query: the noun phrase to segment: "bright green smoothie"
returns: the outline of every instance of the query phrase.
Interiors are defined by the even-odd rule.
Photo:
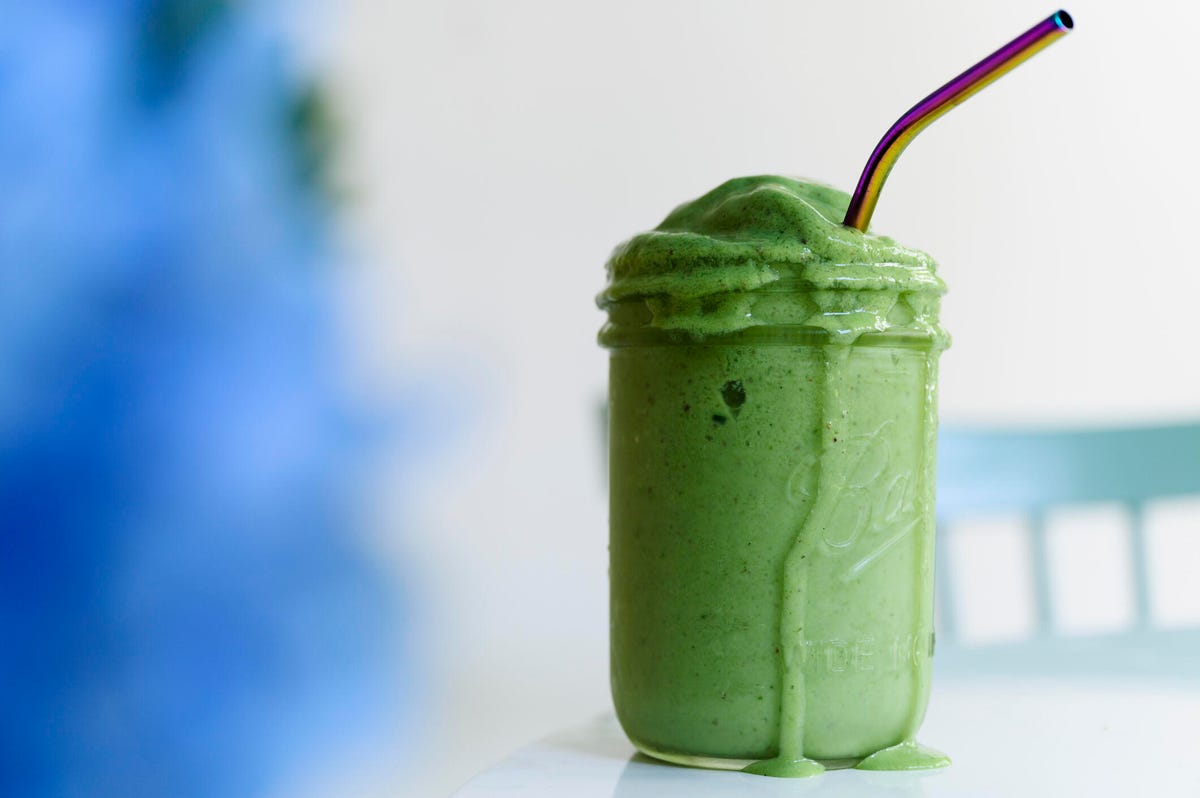
[[[618,717],[632,741],[649,754],[675,761],[778,775],[812,775],[826,764],[895,769],[944,766],[946,758],[913,742],[928,701],[932,630],[936,360],[948,340],[937,319],[943,285],[929,256],[839,224],[849,196],[832,188],[780,177],[736,179],[673,211],[659,227],[618,247],[608,264],[609,282],[599,301],[610,317],[599,339],[610,349],[611,630],[612,686]]]

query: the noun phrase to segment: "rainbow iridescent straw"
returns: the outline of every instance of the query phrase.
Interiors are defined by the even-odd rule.
[[[843,224],[865,232],[876,207],[881,189],[901,153],[917,135],[935,120],[1064,35],[1073,28],[1073,20],[1065,10],[1060,10],[1047,18],[948,82],[915,105],[888,130],[873,151],[864,169],[849,205]]]

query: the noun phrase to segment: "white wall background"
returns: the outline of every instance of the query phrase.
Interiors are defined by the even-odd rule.
[[[354,189],[353,238],[366,257],[349,301],[372,354],[363,370],[386,382],[411,383],[413,367],[463,398],[459,437],[424,467],[419,491],[378,511],[390,550],[423,568],[430,689],[425,750],[416,752],[410,795],[441,795],[516,744],[607,707],[606,509],[599,469],[598,404],[604,392],[605,356],[593,341],[602,317],[592,304],[609,250],[623,238],[656,224],[671,208],[734,175],[775,172],[813,177],[851,189],[876,139],[909,104],[1054,9],[1041,2],[965,3],[942,0],[563,3],[546,0],[407,2],[344,0],[334,13],[336,81],[349,149],[345,172]],[[1072,0],[1077,31],[930,128],[905,153],[884,191],[873,228],[936,255],[950,288],[943,315],[956,341],[943,360],[943,419],[1099,422],[1200,415],[1193,298],[1200,293],[1196,135],[1200,61],[1194,55],[1200,4],[1175,0],[1148,5],[1108,0]]]

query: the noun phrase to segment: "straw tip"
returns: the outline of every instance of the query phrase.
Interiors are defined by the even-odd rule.
[[[1059,28],[1063,30],[1071,30],[1074,26],[1074,22],[1072,17],[1066,10],[1060,9],[1053,15],[1052,19]]]

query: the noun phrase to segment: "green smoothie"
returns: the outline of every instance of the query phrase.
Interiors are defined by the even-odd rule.
[[[608,264],[609,282],[598,303],[610,314],[599,340],[610,349],[611,673],[616,712],[631,741],[648,754],[671,761],[778,775],[810,775],[829,765],[900,769],[944,766],[946,757],[913,742],[928,703],[932,633],[936,363],[948,340],[937,319],[943,286],[928,255],[838,224],[850,198],[833,188],[780,177],[735,179],[675,211],[657,228],[618,247]]]

